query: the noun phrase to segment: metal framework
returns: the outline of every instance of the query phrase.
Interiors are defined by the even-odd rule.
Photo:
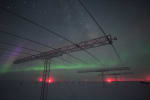
[[[104,75],[114,76],[123,75],[130,75],[135,73],[129,72],[123,72],[121,73],[105,73]]]
[[[97,75],[102,77],[109,76],[113,76],[117,82],[118,78],[118,76],[125,75],[131,75],[135,73],[131,72],[118,72],[120,73],[116,72],[118,73],[107,73],[103,74],[103,76],[100,75],[102,74]]]
[[[23,63],[26,62],[38,59],[44,59],[42,58],[46,59],[44,58],[50,59],[55,57],[62,56],[64,54],[70,53],[78,51],[87,49],[92,48],[93,48],[105,45],[112,44],[113,40],[117,40],[116,38],[112,38],[111,35],[108,35],[104,36],[90,40],[86,41],[79,42],[78,44],[65,46],[60,48],[58,48],[54,50],[52,50],[45,52],[35,55],[29,56],[15,60],[14,63],[15,64]]]
[[[130,68],[128,67],[117,67],[115,68],[108,68],[98,69],[86,70],[78,71],[78,73],[84,73],[95,72],[99,72],[103,73],[106,72],[119,71],[130,70]]]
[[[105,75],[113,75],[117,77],[117,75],[120,75],[123,74],[121,75],[125,74],[129,74],[129,72],[127,73],[128,72],[124,73],[126,72],[122,73],[111,73],[113,74],[109,73],[105,73],[108,72],[121,71],[128,71],[131,69],[128,67],[118,67],[114,68],[110,68],[96,69],[88,70],[76,71],[79,73],[85,73],[96,72],[100,72],[99,76],[101,76],[102,86],[103,87],[105,87]]]
[[[43,79],[42,83],[41,90],[40,100],[47,100],[48,90],[48,85],[49,85],[46,81],[47,77],[48,79],[50,75],[50,62],[51,64],[50,59],[46,59],[45,57],[44,62],[44,68],[42,77]]]
[[[28,56],[23,58],[18,59],[14,61],[14,64],[17,64],[26,62],[34,60],[40,59],[44,60],[44,65],[43,76],[42,76],[43,78],[41,90],[41,93],[40,100],[47,100],[48,96],[47,98],[48,90],[48,83],[46,83],[46,80],[50,75],[49,76],[50,72],[50,60],[55,57],[62,56],[64,54],[66,54],[79,51],[91,48],[93,48],[105,45],[112,44],[113,42],[113,40],[117,40],[116,38],[112,38],[111,35],[107,35],[97,38],[91,40],[85,41],[80,42],[77,44],[70,45],[59,48],[45,52],[40,53],[40,54]]]

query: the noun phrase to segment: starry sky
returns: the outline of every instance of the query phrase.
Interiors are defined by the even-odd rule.
[[[72,55],[81,59],[89,63],[87,64],[83,63],[66,55],[52,59],[52,63],[51,65],[52,71],[52,75],[57,79],[66,79],[73,80],[90,79],[94,80],[98,78],[97,73],[82,75],[78,75],[76,72],[77,70],[88,69],[109,68],[114,67],[120,67],[125,66],[130,68],[136,74],[128,77],[144,78],[150,76],[150,61],[149,63],[150,55],[150,38],[149,30],[150,22],[150,12],[149,2],[145,0],[124,0],[126,1],[118,0],[83,0],[85,4],[89,10],[93,15],[101,26],[102,26],[106,33],[118,38],[118,40],[113,42],[123,62],[120,63],[114,51],[110,45],[103,46],[95,48],[90,49],[86,50],[90,52],[99,59],[100,59],[101,63],[97,63],[93,58],[88,55],[83,51],[71,53]],[[4,8],[26,17],[56,32],[70,40],[76,43],[87,40],[93,39],[104,35],[102,33],[98,27],[77,0],[0,0],[0,7]],[[43,52],[51,49],[37,44],[14,37],[4,33],[5,32],[0,32],[0,78],[21,80],[19,79],[28,80],[36,80],[36,78],[40,76],[43,69],[43,62],[39,60],[34,61],[16,65],[12,63],[15,59],[24,57],[29,55],[23,53],[34,54],[38,54],[38,52],[27,50],[20,47],[24,47],[32,49]],[[0,9],[0,31],[4,31],[8,32],[36,41],[52,46],[56,48],[65,46],[66,45],[70,45],[70,43],[52,34],[41,28],[36,26],[13,15]],[[5,45],[8,44],[15,44],[15,46]],[[63,60],[64,58],[67,62]]]

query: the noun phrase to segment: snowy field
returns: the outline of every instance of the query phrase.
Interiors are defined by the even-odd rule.
[[[137,82],[129,82],[113,83],[105,84],[105,86],[102,86],[102,83],[92,82],[85,83],[73,82],[72,83],[68,82],[65,83],[59,83],[51,84],[49,87],[48,100],[150,100],[150,85],[144,85]],[[17,81],[1,81],[0,84],[0,90],[1,94],[0,96],[0,100],[39,100],[40,98],[40,89],[41,85],[40,83],[32,82],[21,82],[21,83]]]

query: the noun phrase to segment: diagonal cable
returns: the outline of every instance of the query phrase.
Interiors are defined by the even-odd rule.
[[[44,47],[50,48],[54,50],[58,50],[57,49],[53,47],[40,42],[32,40],[31,39],[20,36],[13,33],[8,32],[6,31],[0,30],[0,31],[2,34],[6,34],[20,39],[32,42],[32,43],[40,45]],[[67,55],[77,60],[82,62],[83,63],[88,63],[84,61],[83,60],[68,53],[66,53]],[[40,53],[41,53],[41,52],[40,51]]]
[[[19,46],[19,45],[6,42],[0,41],[0,45],[1,44],[12,46],[18,47],[24,49],[32,51],[41,53],[41,51],[36,50],[22,46]]]
[[[48,28],[30,19],[25,17],[25,16],[20,15],[5,8],[1,6],[0,5],[0,9],[1,9],[6,12],[16,16],[22,19],[22,20],[26,20],[25,21],[30,23],[41,28],[45,30],[51,34],[52,34],[63,39],[64,40],[70,42],[72,44],[77,46],[76,43],[75,43],[67,38],[61,35],[59,35],[61,34],[56,32],[52,30],[51,30]],[[90,56],[94,59],[99,62],[99,59],[95,57],[94,56],[94,55],[89,52],[81,47],[79,45],[78,47],[84,51]]]
[[[10,52],[19,53],[14,51],[13,51],[9,49],[1,48],[0,46],[0,50],[4,50],[5,51]],[[32,54],[24,52],[21,52],[22,54],[29,55],[31,56]]]
[[[92,19],[98,27],[103,34],[106,35],[106,34],[104,30],[100,24],[98,23],[96,19],[85,5],[83,1],[79,0],[78,0],[81,5]],[[121,58],[115,46],[111,43],[110,44],[112,47],[120,62],[122,62]]]
[[[42,53],[42,51],[40,51],[33,49],[22,46],[20,46],[16,44],[9,43],[0,41],[0,44],[6,45],[10,46],[17,47],[27,50],[34,51],[32,52]],[[73,59],[77,59],[77,58],[71,55],[73,57],[75,58]],[[67,62],[69,61],[65,60],[63,60]],[[85,62],[84,62],[82,63],[87,63]],[[34,56],[33,54],[32,56]],[[79,58],[78,60],[80,60]]]

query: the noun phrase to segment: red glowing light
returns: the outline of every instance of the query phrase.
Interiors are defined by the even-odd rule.
[[[48,83],[53,83],[54,81],[55,80],[51,77],[50,77],[46,79],[45,82]],[[44,80],[42,79],[44,78],[40,77],[38,78],[38,82],[43,82]]]
[[[112,83],[113,80],[111,78],[107,78],[106,81],[106,82],[111,83]]]
[[[43,80],[43,78],[41,77],[37,79],[39,80],[37,81],[42,82]]]
[[[148,78],[147,76],[147,81],[149,81],[150,83],[150,75]]]
[[[109,77],[104,80],[108,83],[111,83],[115,81],[116,81],[116,79]]]
[[[46,82],[49,83],[53,83],[54,81],[55,80],[51,77],[50,77],[46,79]]]

